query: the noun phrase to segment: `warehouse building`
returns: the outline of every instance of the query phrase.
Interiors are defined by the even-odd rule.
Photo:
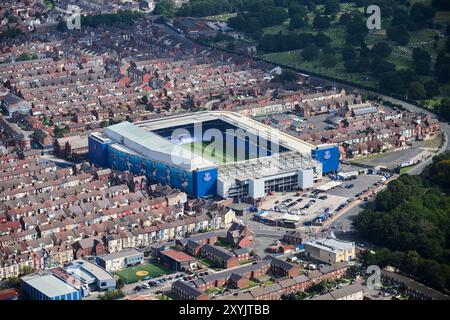
[[[305,254],[309,257],[313,258],[326,263],[333,264],[340,262],[350,261],[356,258],[355,242],[349,242],[341,241],[334,239],[328,238],[326,239],[318,239],[304,242]]]
[[[50,272],[40,272],[28,275],[21,278],[21,287],[22,291],[29,299],[36,300],[81,300],[82,296],[82,292],[66,282],[62,280],[54,274]]]

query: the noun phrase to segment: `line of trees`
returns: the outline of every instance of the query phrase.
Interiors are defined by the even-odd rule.
[[[403,175],[388,185],[387,189],[378,195],[373,205],[358,215],[354,221],[354,226],[357,232],[363,237],[383,248],[374,254],[367,254],[366,258],[368,263],[382,266],[391,265],[409,274],[438,289],[450,289],[450,185],[450,151],[434,157],[432,164],[426,168],[420,176]]]

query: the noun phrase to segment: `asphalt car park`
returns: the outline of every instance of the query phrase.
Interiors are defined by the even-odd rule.
[[[377,183],[381,182],[386,179],[380,175],[359,175],[354,179],[346,181],[342,181],[341,185],[327,191],[326,194],[348,198],[358,198],[360,194],[364,193],[366,191]]]

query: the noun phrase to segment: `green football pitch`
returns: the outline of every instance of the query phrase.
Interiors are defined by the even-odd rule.
[[[154,277],[158,277],[162,275],[173,273],[173,271],[159,264],[153,263],[145,263],[147,264],[136,265],[138,266],[129,267],[115,273],[125,284],[135,283],[139,280],[148,276],[153,278]]]
[[[196,155],[203,157],[203,158],[212,162],[218,164],[232,163],[237,161],[237,155],[234,154],[234,152],[229,153],[224,149],[221,153],[221,150],[214,150],[213,145],[211,145],[208,149],[207,146],[212,143],[208,141],[197,141],[199,142],[194,142],[181,145],[192,152]]]

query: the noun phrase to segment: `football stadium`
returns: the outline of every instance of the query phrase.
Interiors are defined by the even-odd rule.
[[[315,146],[237,113],[226,111],[206,111],[195,113],[171,116],[135,123],[123,122],[107,127],[102,133],[96,132],[89,136],[89,156],[91,161],[98,166],[145,175],[150,182],[166,184],[179,189],[194,197],[220,196],[224,198],[232,197],[238,199],[252,198],[257,199],[263,197],[269,193],[296,190],[306,190],[312,188],[315,182],[321,181],[322,174],[338,170],[339,161],[339,151],[336,145]]]

